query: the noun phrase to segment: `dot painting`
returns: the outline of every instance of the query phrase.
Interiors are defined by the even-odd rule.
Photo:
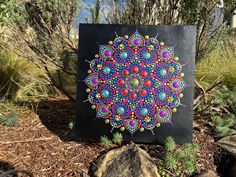
[[[175,55],[173,46],[168,46],[158,40],[157,36],[151,38],[147,35],[143,36],[136,30],[131,36],[126,35],[123,37],[116,35],[115,41],[109,41],[107,45],[99,45],[99,53],[95,55],[95,58],[89,61],[90,67],[87,78],[84,80],[88,87],[85,92],[88,92],[88,101],[92,104],[91,108],[96,110],[96,115],[97,119],[104,119],[104,122],[111,125],[111,129],[118,128],[122,131],[128,130],[132,135],[137,131],[152,130],[164,123],[172,123],[173,112],[176,112],[178,106],[182,105],[180,100],[183,96],[183,91],[186,87],[186,83],[183,79],[184,74],[182,71],[182,66],[179,62],[179,58]]]

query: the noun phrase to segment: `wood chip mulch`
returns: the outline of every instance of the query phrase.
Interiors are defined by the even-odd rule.
[[[19,116],[17,124],[13,127],[7,127],[0,125],[0,170],[4,171],[14,168],[28,169],[33,172],[34,176],[44,177],[53,176],[80,176],[80,174],[87,172],[92,162],[106,149],[95,141],[75,141],[73,132],[69,129],[68,124],[70,121],[74,119],[75,113],[75,107],[73,103],[64,98],[52,98],[47,101],[40,103],[36,114],[31,111],[26,111],[20,118]],[[209,135],[195,131],[194,130],[193,138],[193,142],[200,144],[201,148],[200,152],[197,154],[198,158],[197,163],[198,171],[209,169],[216,171],[216,169],[213,156],[215,151],[214,139]],[[144,149],[146,149],[151,156],[157,157],[161,146],[155,145],[142,145]]]

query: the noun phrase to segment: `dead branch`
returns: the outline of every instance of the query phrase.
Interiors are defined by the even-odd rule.
[[[8,141],[4,142],[0,141],[0,144],[6,144],[21,143],[33,142],[38,141],[45,141],[53,139],[55,137],[42,137],[44,138],[31,139],[27,140],[13,141]]]

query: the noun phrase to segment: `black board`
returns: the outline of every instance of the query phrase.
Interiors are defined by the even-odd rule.
[[[163,144],[167,136],[172,136],[178,144],[192,142],[192,123],[193,115],[194,79],[195,48],[196,38],[196,26],[160,25],[125,25],[91,24],[79,24],[79,48],[78,52],[79,56],[78,60],[77,81],[76,126],[76,133],[78,138],[98,139],[102,135],[112,136],[110,124],[105,124],[103,120],[99,119],[96,119],[96,111],[91,109],[91,103],[82,101],[87,99],[88,95],[85,91],[87,87],[85,83],[80,81],[85,79],[88,75],[87,70],[89,70],[89,64],[84,60],[90,60],[94,59],[94,55],[98,53],[99,48],[98,43],[102,45],[115,38],[115,32],[120,36],[129,35],[133,34],[137,29],[143,36],[147,34],[154,37],[158,33],[158,41],[164,41],[166,45],[175,45],[175,53],[180,59],[179,64],[188,64],[182,68],[185,74],[184,79],[188,85],[183,92],[184,96],[180,101],[187,107],[178,107],[178,111],[173,114],[173,125],[169,124],[163,124],[159,127],[154,129],[154,135],[149,131],[140,132],[138,131],[131,137],[130,133],[126,131],[122,132],[125,141],[129,141],[131,140],[138,143],[154,143]],[[120,130],[119,129],[114,129],[113,133]]]

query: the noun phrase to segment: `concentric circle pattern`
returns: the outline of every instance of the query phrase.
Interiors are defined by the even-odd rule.
[[[152,38],[147,35],[144,37],[137,31],[130,36],[116,37],[113,41],[109,41],[108,45],[99,45],[99,54],[95,54],[95,59],[89,62],[92,73],[89,74],[85,81],[89,88],[88,100],[93,104],[92,108],[96,110],[97,114],[97,118],[102,118],[114,128],[118,128],[122,131],[126,129],[132,134],[138,130],[142,131],[146,129],[151,130],[161,123],[172,123],[172,114],[180,104],[180,99],[183,95],[182,93],[186,86],[185,82],[181,76],[185,76],[182,72],[182,67],[178,62],[179,58],[174,55],[174,47],[169,46],[165,46],[163,42],[159,42],[156,38]]]

